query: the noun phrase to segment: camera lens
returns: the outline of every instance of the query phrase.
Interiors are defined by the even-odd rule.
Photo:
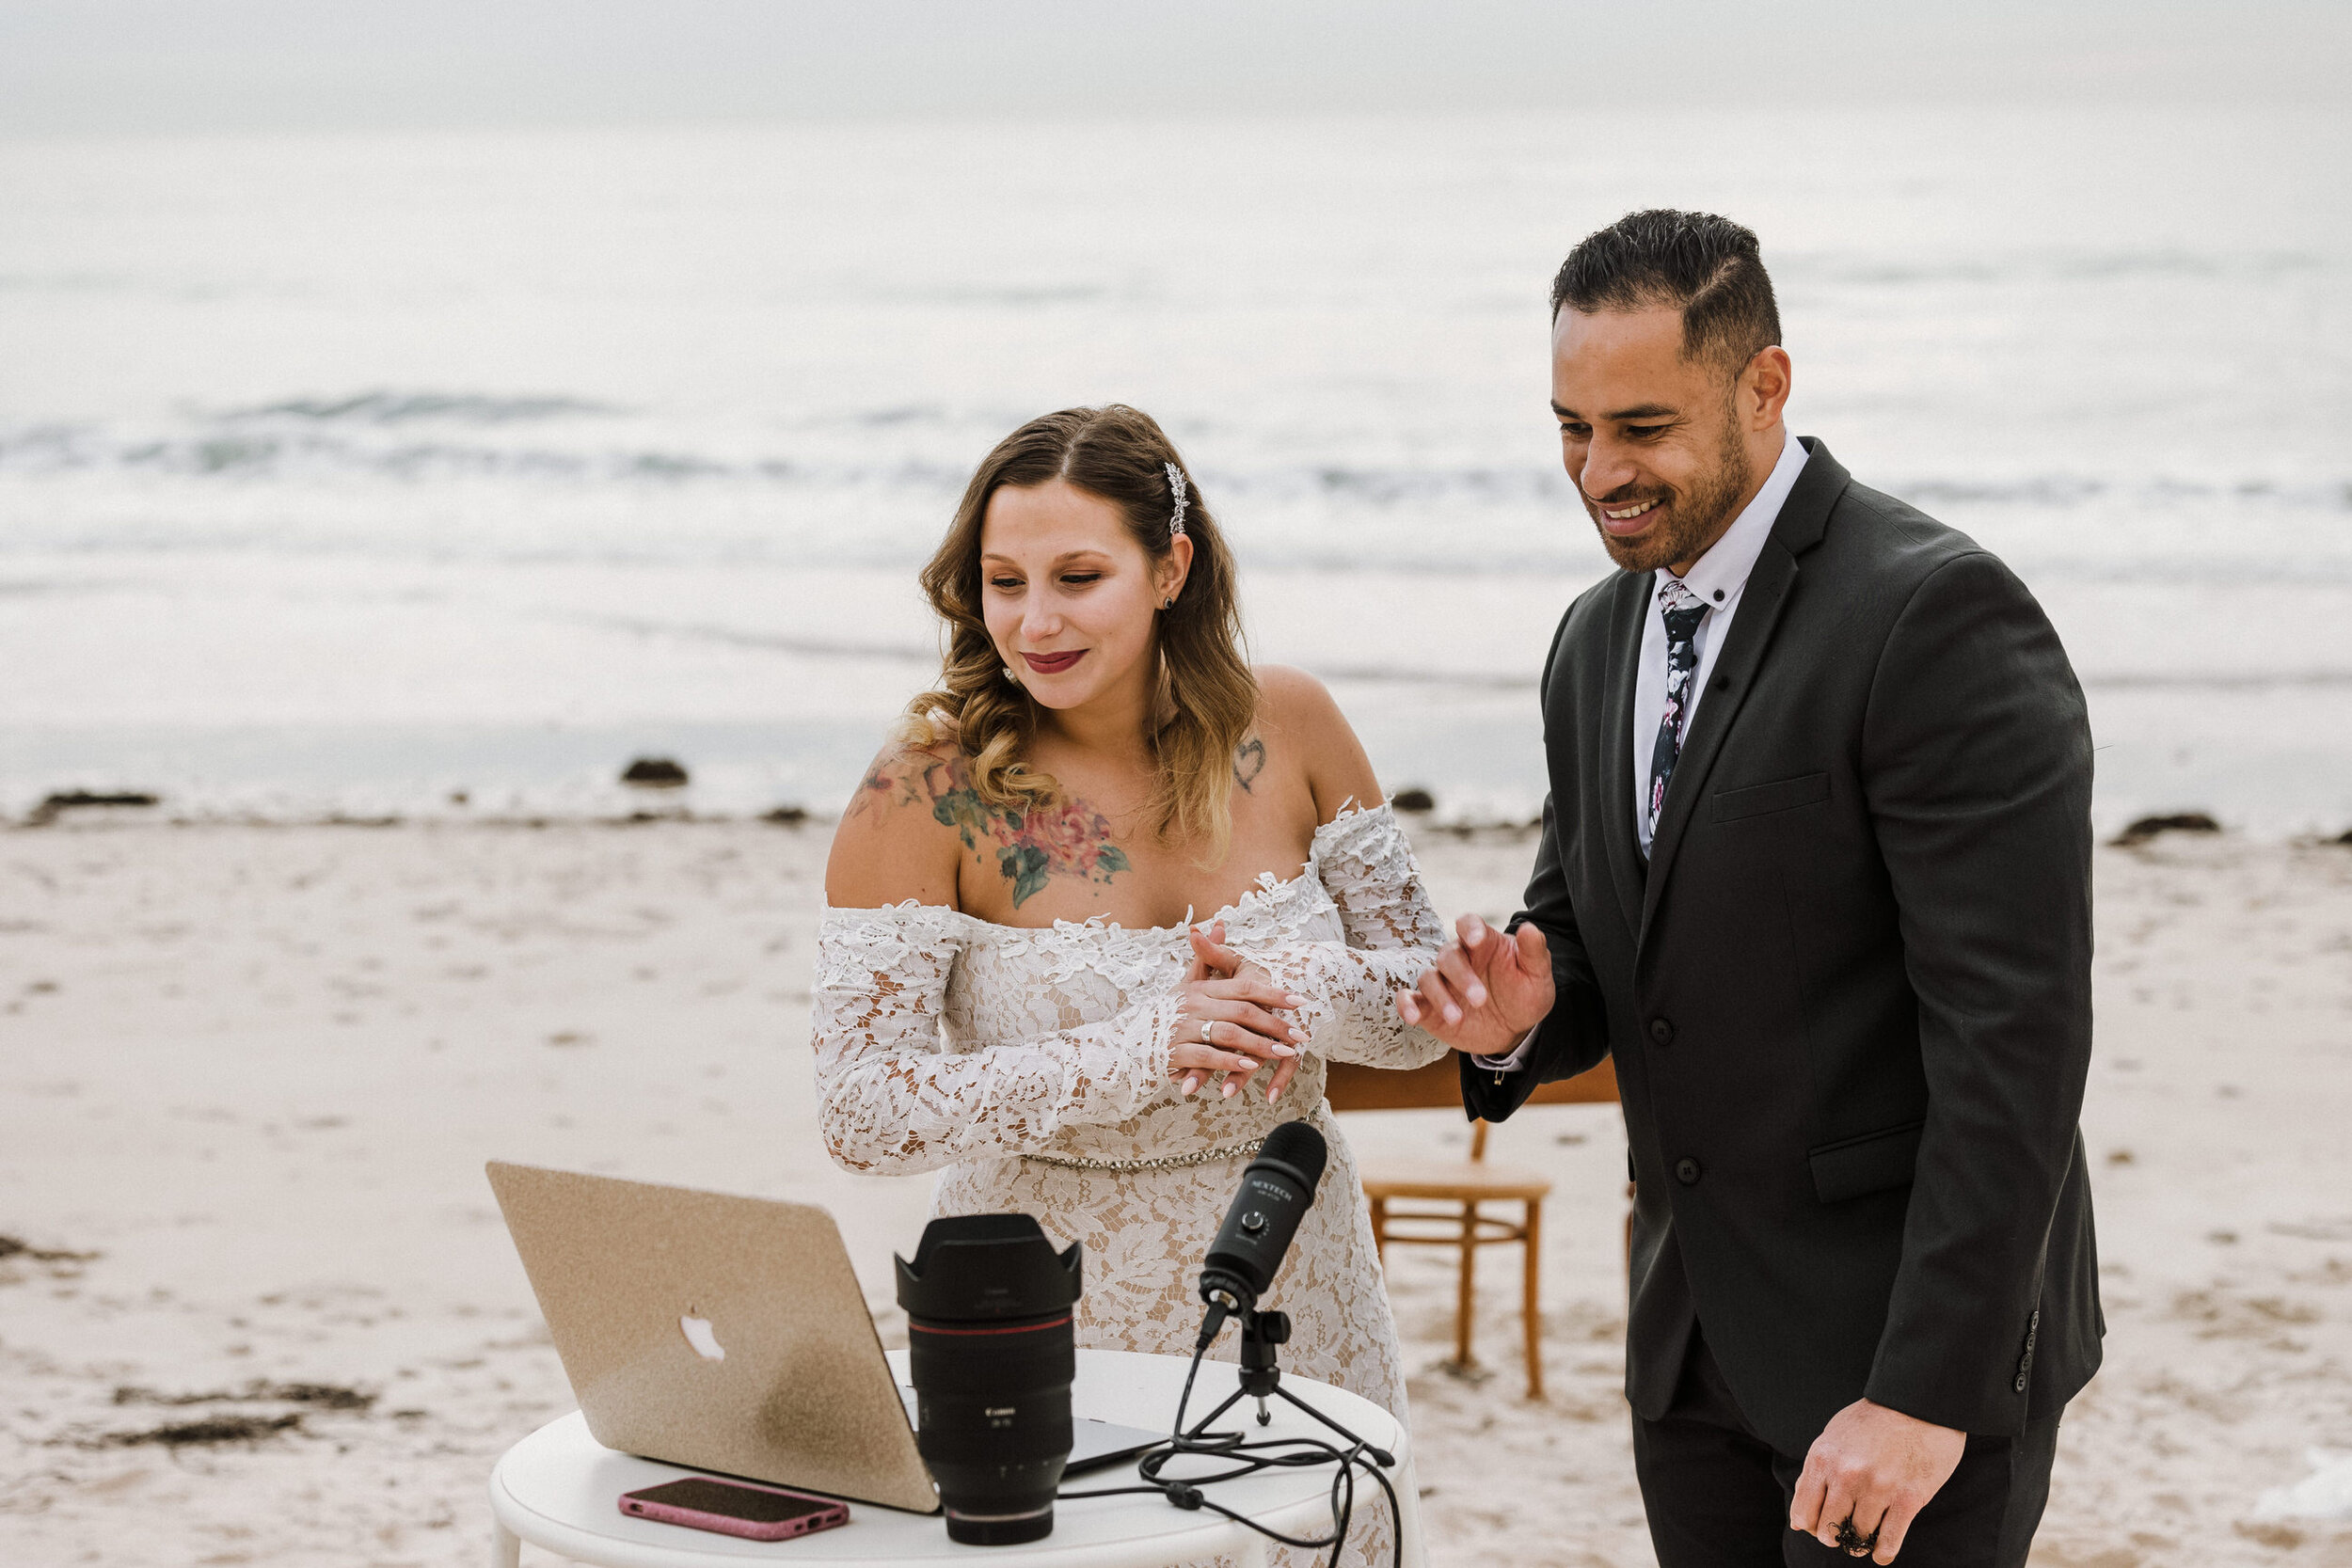
[[[950,1539],[969,1544],[1010,1544],[1041,1539],[1053,1529],[1053,1500],[1073,1445],[1070,1392],[1075,1370],[1072,1308],[1080,1294],[1082,1253],[1077,1243],[1057,1255],[1035,1218],[1025,1213],[936,1218],[926,1227],[914,1262],[897,1259],[898,1300],[909,1315],[912,1376],[917,1402],[917,1447],[939,1487]]]

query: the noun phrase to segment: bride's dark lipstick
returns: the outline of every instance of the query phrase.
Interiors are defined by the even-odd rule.
[[[1042,655],[1023,653],[1022,657],[1034,673],[1044,674],[1063,673],[1072,668],[1089,650],[1082,649],[1067,653]]]

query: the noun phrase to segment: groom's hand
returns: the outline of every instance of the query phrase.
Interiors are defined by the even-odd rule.
[[[1840,1411],[1813,1443],[1794,1490],[1789,1527],[1858,1558],[1867,1556],[1881,1565],[1894,1562],[1911,1522],[1949,1479],[1962,1458],[1966,1434],[1904,1415],[1865,1399]],[[1850,1526],[1851,1534],[1841,1535],[1841,1526]]]
[[[1477,916],[1469,914],[1457,921],[1457,940],[1448,943],[1414,989],[1396,991],[1396,1007],[1405,1023],[1420,1026],[1455,1051],[1475,1054],[1505,1053],[1549,1013],[1555,997],[1549,948],[1541,930],[1531,921],[1513,933],[1495,931]]]

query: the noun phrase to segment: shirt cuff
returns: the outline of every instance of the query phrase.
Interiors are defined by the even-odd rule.
[[[1540,1029],[1540,1023],[1527,1032],[1511,1053],[1502,1055],[1472,1055],[1473,1065],[1482,1069],[1496,1071],[1516,1071],[1524,1066],[1536,1035]]]

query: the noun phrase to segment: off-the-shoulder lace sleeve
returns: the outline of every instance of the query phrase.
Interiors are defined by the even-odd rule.
[[[1340,912],[1346,942],[1286,940],[1257,946],[1240,941],[1235,946],[1265,965],[1273,978],[1309,1000],[1300,1014],[1313,1051],[1330,1059],[1397,1069],[1422,1067],[1443,1056],[1446,1047],[1424,1030],[1401,1022],[1392,1001],[1395,990],[1416,985],[1443,944],[1446,934],[1422,885],[1409,842],[1391,807],[1345,811],[1317,832],[1314,847],[1317,871]]]
[[[850,1170],[904,1174],[934,1169],[978,1153],[1041,1150],[1063,1125],[1116,1124],[1135,1115],[1168,1078],[1168,1043],[1181,1002],[1177,973],[1124,1010],[1100,1023],[965,1052],[949,1052],[939,1032],[942,1000],[964,939],[955,911],[911,903],[883,909],[826,911],[819,929],[813,1020],[821,1128],[834,1159]]]

